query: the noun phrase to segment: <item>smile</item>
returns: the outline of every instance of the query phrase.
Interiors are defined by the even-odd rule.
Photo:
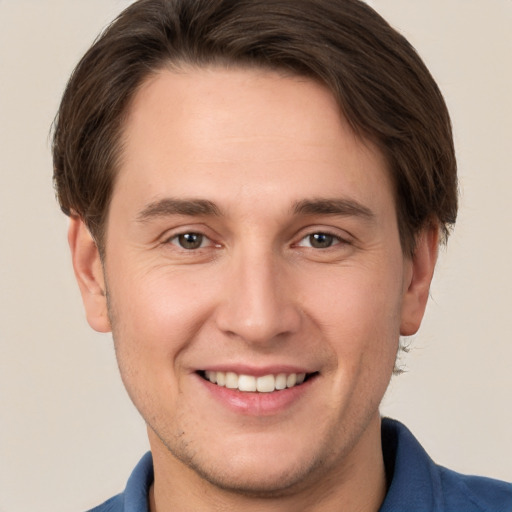
[[[257,377],[249,375],[237,374],[233,372],[211,371],[205,371],[200,374],[210,382],[219,386],[244,392],[250,392],[269,393],[295,387],[304,383],[310,375],[304,373],[287,373],[271,374]]]

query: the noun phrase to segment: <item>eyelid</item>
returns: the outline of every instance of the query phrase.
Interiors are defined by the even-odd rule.
[[[338,241],[328,248],[337,246],[341,244],[348,245],[352,244],[352,237],[348,232],[329,227],[315,226],[310,226],[299,233],[297,242],[292,245],[303,247],[309,247],[304,245],[300,244],[309,237],[315,234],[322,234],[331,236]]]
[[[162,245],[166,245],[170,244],[186,252],[191,252],[210,247],[221,247],[221,244],[215,241],[213,234],[206,234],[212,230],[207,229],[203,226],[180,226],[180,227],[171,229],[167,231],[162,235],[161,240]],[[179,237],[187,234],[194,234],[202,236],[204,240],[209,243],[196,249],[187,249],[180,247],[178,243],[172,243]]]
[[[190,232],[186,232],[184,233],[176,234],[168,239],[167,243],[174,245],[180,249],[188,252],[197,250],[202,249],[208,246],[208,242],[211,242],[208,237],[200,233]],[[179,242],[180,237],[187,235],[196,235],[201,237],[201,244],[196,248],[191,248],[187,249],[187,248],[181,246]]]
[[[295,246],[301,247],[305,247],[317,250],[322,250],[324,251],[337,246],[346,242],[338,236],[331,233],[325,232],[314,232],[304,236],[299,241]],[[313,247],[309,242],[308,244],[302,243],[308,240],[312,235],[321,234],[329,236],[334,239],[333,243],[327,247],[321,248],[317,247]]]

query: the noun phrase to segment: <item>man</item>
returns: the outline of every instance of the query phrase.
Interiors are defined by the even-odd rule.
[[[138,511],[297,510],[395,510],[495,511],[512,509],[512,486],[502,482],[460,475],[434,465],[404,425],[380,418],[378,407],[392,375],[401,335],[415,334],[422,320],[439,246],[455,221],[457,206],[456,167],[448,112],[436,84],[411,46],[368,6],[356,0],[274,0],[270,1],[142,0],[130,6],[86,53],[70,80],[59,111],[54,138],[55,179],[61,208],[71,217],[69,237],[74,267],[90,325],[100,332],[112,331],[121,376],[131,398],[147,424],[151,451],[136,467],[124,492],[94,510]]]

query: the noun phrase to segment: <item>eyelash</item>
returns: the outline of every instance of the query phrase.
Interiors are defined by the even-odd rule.
[[[320,250],[325,250],[335,246],[349,243],[346,240],[335,234],[328,231],[323,230],[319,230],[309,233],[301,238],[297,246]],[[324,247],[314,247],[311,242],[316,239],[317,243],[318,241],[321,245],[321,238],[326,238],[328,242],[328,245]],[[309,240],[309,245],[303,245],[303,241]]]
[[[297,244],[293,244],[297,247],[304,247],[319,250],[325,250],[338,245],[344,245],[349,244],[349,242],[337,235],[325,230],[317,230],[309,233],[302,237]],[[188,231],[186,232],[176,234],[168,238],[165,243],[174,245],[187,252],[191,252],[206,248],[205,242],[209,242],[209,245],[220,247],[220,245],[215,243],[207,236],[202,233],[193,231]],[[314,247],[314,240],[322,244],[322,237],[327,243],[326,247]],[[191,246],[186,248],[183,244],[190,242]],[[309,241],[308,245],[303,244],[305,241]],[[194,240],[187,240],[187,236],[193,239]],[[199,245],[195,246],[194,247],[194,242]]]
[[[205,248],[204,242],[209,241],[211,245],[217,245],[212,242],[207,236],[202,233],[193,231],[186,231],[188,232],[179,233],[174,235],[166,240],[166,242],[177,246],[181,249],[185,251],[190,252],[201,249]],[[184,247],[180,242],[186,242],[185,237],[196,237],[200,239],[198,247]]]

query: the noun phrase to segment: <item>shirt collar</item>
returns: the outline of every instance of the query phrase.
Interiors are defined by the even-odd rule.
[[[124,512],[149,512],[148,499],[149,491],[154,479],[153,464],[151,452],[147,452],[138,463],[128,480],[124,493]]]
[[[440,478],[437,468],[432,460],[409,430],[402,423],[384,417],[381,430],[383,453],[388,483],[388,492],[379,512],[394,512],[408,510],[413,510],[417,512],[435,512],[443,510],[442,497],[438,491],[441,487]]]

